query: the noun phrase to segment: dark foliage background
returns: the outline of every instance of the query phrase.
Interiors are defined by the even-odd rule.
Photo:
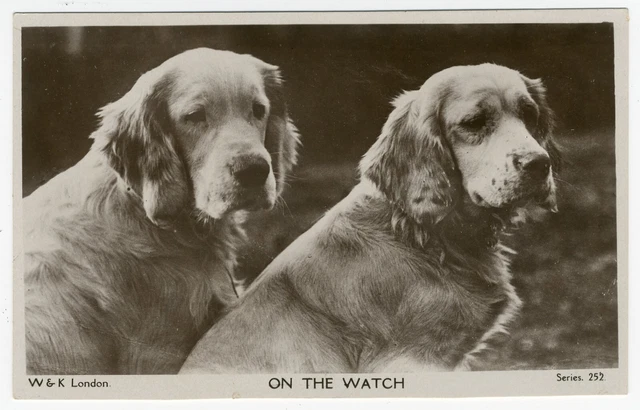
[[[493,62],[515,68],[530,77],[542,77],[547,85],[549,101],[560,119],[557,136],[565,152],[566,164],[559,181],[561,212],[516,232],[505,240],[520,252],[513,262],[514,282],[526,305],[512,329],[512,336],[503,349],[495,351],[487,369],[617,367],[617,335],[616,250],[613,31],[611,24],[493,25],[236,26],[23,28],[23,195],[27,195],[57,173],[76,163],[90,147],[88,136],[96,126],[95,112],[103,105],[122,96],[142,73],[183,50],[202,46],[249,53],[280,67],[286,80],[290,113],[304,137],[300,163],[291,179],[282,204],[273,212],[257,215],[249,224],[252,242],[242,257],[242,274],[255,277],[269,261],[347,193],[357,180],[356,163],[376,138],[390,110],[389,101],[403,89],[416,89],[433,73],[453,65]]]

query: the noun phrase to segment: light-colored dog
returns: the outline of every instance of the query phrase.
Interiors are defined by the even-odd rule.
[[[361,181],[350,194],[272,262],[229,314],[220,320],[197,344],[180,373],[287,372],[404,372],[467,369],[472,360],[511,319],[521,304],[510,282],[506,248],[499,244],[499,232],[513,212],[528,205],[556,210],[553,170],[557,169],[557,152],[551,140],[552,119],[541,83],[502,66],[488,65],[454,67],[433,75],[419,90],[401,94],[378,139],[360,163]]]
[[[223,308],[236,298],[230,278],[236,263],[236,250],[245,237],[241,225],[246,211],[271,208],[296,157],[297,134],[287,115],[278,68],[251,56],[207,49],[196,49],[182,53],[143,75],[125,96],[100,110],[101,127],[91,135],[95,142],[90,152],[76,165],[51,180],[24,200],[24,243],[26,303],[26,346],[28,374],[116,374],[177,372],[191,348]]]

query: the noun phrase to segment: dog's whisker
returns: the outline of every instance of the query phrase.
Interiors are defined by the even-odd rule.
[[[286,201],[283,197],[280,197],[278,202],[282,204],[286,209],[289,213],[289,216],[292,218],[294,218],[294,214],[293,213],[290,209]]]

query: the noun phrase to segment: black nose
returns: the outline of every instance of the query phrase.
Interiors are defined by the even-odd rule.
[[[533,178],[540,179],[546,179],[549,174],[551,164],[549,156],[545,153],[537,153],[521,156],[514,156],[513,161],[515,167]]]
[[[251,158],[243,159],[235,166],[234,166],[232,174],[241,185],[248,188],[251,187],[257,187],[264,184],[270,172],[270,165],[265,159],[253,157]]]

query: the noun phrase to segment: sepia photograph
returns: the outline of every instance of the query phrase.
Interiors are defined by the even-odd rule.
[[[14,374],[22,396],[47,395],[75,396],[66,386],[91,388],[95,397],[106,397],[125,383],[115,376],[177,376],[177,380],[241,380],[261,374],[258,393],[247,384],[243,396],[307,396],[310,380],[325,389],[333,382],[346,392],[376,384],[377,394],[428,396],[411,378],[451,372],[453,380],[544,374],[552,394],[604,394],[626,390],[626,269],[626,242],[620,242],[620,222],[626,220],[626,184],[616,152],[626,145],[626,105],[620,105],[619,43],[624,10],[593,11],[551,22],[525,13],[521,20],[498,14],[490,21],[438,19],[425,12],[405,21],[378,13],[362,24],[352,12],[312,19],[313,13],[251,19],[218,17],[172,24],[122,20],[56,20],[23,18],[15,47],[18,54],[17,178],[14,290],[16,316]],[[65,380],[58,390],[37,390],[45,380]],[[542,393],[520,381],[522,395]],[[224,389],[202,397],[231,397]]]

